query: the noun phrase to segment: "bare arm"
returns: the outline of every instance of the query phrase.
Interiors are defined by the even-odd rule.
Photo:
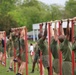
[[[58,40],[57,29],[56,24],[55,22],[54,33],[54,37],[56,41]]]
[[[47,36],[47,24],[46,22],[45,29],[43,37],[43,40],[45,40]]]
[[[66,38],[69,39],[70,35],[70,31],[69,24],[69,20],[67,20],[67,25],[66,34]]]
[[[61,19],[60,29],[61,35],[64,35],[64,31],[62,27],[62,25],[63,21]]]

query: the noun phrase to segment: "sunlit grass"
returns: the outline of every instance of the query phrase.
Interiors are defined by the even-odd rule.
[[[28,75],[40,75],[39,69],[37,65],[36,64],[35,71],[34,73],[31,73],[32,68],[32,64],[31,59],[29,53],[28,54]],[[16,75],[16,73],[12,72],[7,72],[7,71],[9,67],[9,62],[10,58],[7,59],[7,63],[6,67],[5,67],[0,64],[0,75]],[[48,75],[46,68],[45,70],[45,75]],[[33,43],[34,44],[36,42],[29,41],[29,43]],[[27,75],[25,73],[24,71],[24,75]]]
[[[7,58],[7,66],[5,67],[1,65],[0,66],[0,75],[17,75],[13,72],[7,72],[7,71],[9,67],[9,62]],[[30,57],[30,55],[28,61],[29,61],[28,66],[28,75],[40,75],[39,69],[37,65],[36,64],[35,71],[34,73],[31,73],[32,67],[32,63]],[[45,68],[45,75],[47,75],[47,70]],[[27,75],[25,73],[24,71],[24,75]]]

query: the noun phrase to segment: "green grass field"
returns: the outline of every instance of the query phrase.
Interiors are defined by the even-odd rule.
[[[7,72],[7,71],[9,67],[9,58],[7,59],[7,63],[6,67],[5,67],[1,65],[0,66],[0,75],[16,75],[16,73],[12,72]],[[28,62],[29,60],[28,67],[28,75],[40,75],[40,73],[37,65],[36,64],[35,71],[34,73],[31,73],[32,65],[31,59],[29,54],[28,56]],[[45,75],[48,75],[46,68],[45,70]],[[36,42],[28,41],[30,45],[30,43],[34,43],[33,44]],[[25,73],[24,71],[24,75],[27,75]]]
[[[17,75],[13,72],[7,72],[9,66],[9,62],[7,58],[7,63],[6,67],[5,67],[1,65],[0,66],[0,75]],[[32,61],[31,63],[30,55],[28,61],[29,61],[28,66],[28,75],[40,75],[40,73],[37,65],[36,64],[35,71],[34,73],[31,73],[32,65]],[[45,75],[47,75],[47,70],[45,68]],[[26,75],[25,72],[24,75]]]

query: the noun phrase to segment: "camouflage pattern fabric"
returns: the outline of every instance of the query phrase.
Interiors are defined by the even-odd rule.
[[[49,67],[49,56],[47,55],[42,55],[42,61],[43,65],[45,68]]]
[[[72,44],[66,39],[65,38],[64,43],[63,41],[60,45],[60,49],[62,52],[64,61],[71,61],[71,57],[72,49]]]
[[[54,59],[53,62],[53,69],[56,74],[60,73],[59,72],[59,59]]]
[[[13,41],[12,40],[8,40],[7,45],[7,51],[9,56],[12,57],[14,54],[14,49],[13,51],[14,46],[13,45]]]
[[[68,41],[70,40],[65,39],[60,45],[60,50],[62,51],[64,62],[63,60],[62,67],[62,75],[72,75],[72,62],[70,61],[72,61],[71,57],[72,49],[72,44]]]
[[[62,68],[62,75],[72,75],[72,62],[67,61],[63,61]]]
[[[48,48],[47,43],[42,39],[44,38],[42,38],[38,40],[38,44],[39,48],[42,53],[42,61],[43,65],[45,68],[49,67],[49,58],[48,54],[48,50],[47,46]]]
[[[53,38],[50,45],[50,49],[55,60],[56,59],[58,58],[58,44],[56,40],[54,39]]]
[[[20,38],[20,48],[22,49],[21,58],[22,62],[25,62],[26,61],[25,54],[25,44],[24,39]]]
[[[75,63],[76,61],[76,41],[75,41],[72,46],[72,50],[74,51],[75,57]]]
[[[22,52],[21,55],[21,60],[22,62],[26,62],[25,53],[26,52]]]
[[[38,40],[38,45],[42,53],[42,55],[48,55],[48,48],[46,47],[48,47],[46,42],[42,39],[42,38]]]
[[[36,44],[34,48],[35,56],[34,57],[34,61],[38,62],[38,60],[40,56],[40,52],[38,44]]]
[[[53,61],[53,68],[54,72],[58,74],[59,72],[59,65],[58,52],[58,47],[59,47],[57,42],[53,37],[50,45],[50,49],[54,58]]]

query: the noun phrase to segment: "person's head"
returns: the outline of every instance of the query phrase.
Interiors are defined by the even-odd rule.
[[[58,38],[61,43],[64,41],[65,37],[64,35],[60,35]]]
[[[42,33],[39,33],[38,36],[39,40],[42,36]]]
[[[30,43],[31,46],[34,44]]]

